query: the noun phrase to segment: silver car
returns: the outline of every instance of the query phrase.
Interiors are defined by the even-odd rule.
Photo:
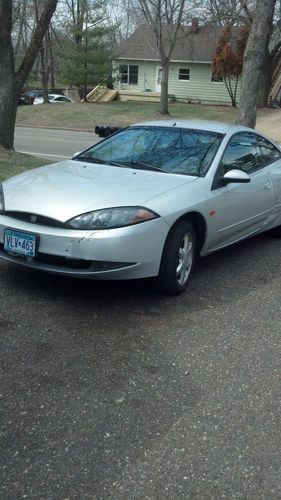
[[[230,124],[202,121],[158,121],[134,125],[118,132],[69,160],[35,169],[4,181],[0,190],[0,258],[31,268],[74,277],[109,280],[153,277],[156,288],[170,294],[178,294],[186,289],[197,254],[203,256],[263,231],[274,228],[276,233],[281,233],[281,149],[273,141],[251,129]]]

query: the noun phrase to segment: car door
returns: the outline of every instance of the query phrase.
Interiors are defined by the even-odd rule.
[[[253,133],[239,132],[232,136],[222,156],[220,164],[212,186],[212,206],[215,214],[210,221],[208,244],[208,252],[238,241],[259,231],[268,221],[274,205],[274,196],[271,176],[262,156],[259,146],[259,136]],[[234,168],[246,172],[250,178],[250,183],[231,183],[225,184],[222,180],[224,174]]]
[[[259,146],[264,163],[266,164],[270,174],[272,180],[273,188],[274,201],[274,205],[269,222],[270,225],[281,225],[281,153],[279,149],[269,141],[262,137],[259,137]]]

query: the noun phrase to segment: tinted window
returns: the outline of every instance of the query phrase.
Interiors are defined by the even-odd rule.
[[[222,164],[224,173],[232,169],[239,169],[249,174],[254,171],[264,166],[261,156],[258,139],[260,139],[255,134],[247,133],[238,133],[233,136],[229,142],[222,158]]]
[[[269,142],[265,139],[261,138],[259,138],[259,144],[262,162],[266,165],[278,160],[281,156],[281,154],[279,150]]]
[[[120,165],[132,167],[148,164],[167,172],[186,175],[201,176],[205,174],[210,166],[221,142],[223,135],[218,133],[200,130],[196,130],[166,127],[151,127],[133,127],[125,130],[115,135],[96,145],[89,150],[81,154],[81,159],[85,158],[94,159],[105,162],[116,162]]]
[[[63,96],[62,97],[58,97],[54,99],[57,101],[62,102],[62,101],[65,102],[69,102],[68,98],[67,98]]]

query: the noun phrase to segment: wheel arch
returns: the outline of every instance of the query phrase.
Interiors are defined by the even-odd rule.
[[[195,230],[197,239],[197,252],[199,255],[201,251],[205,242],[206,237],[207,233],[207,225],[205,219],[201,213],[195,211],[191,211],[186,213],[179,218],[174,223],[171,227],[168,236],[169,236],[174,228],[178,223],[183,221],[190,222],[193,226]]]

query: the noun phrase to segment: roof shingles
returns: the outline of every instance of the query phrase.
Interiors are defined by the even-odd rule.
[[[202,62],[211,62],[216,48],[217,31],[209,27],[199,27],[198,32],[194,33],[189,25],[188,27],[181,27],[178,34],[174,49],[172,53],[171,61]],[[147,60],[160,60],[160,57],[156,41],[156,37],[151,26],[142,25],[126,40],[123,42],[116,52],[116,59]],[[169,31],[165,30],[164,39],[169,40]]]

